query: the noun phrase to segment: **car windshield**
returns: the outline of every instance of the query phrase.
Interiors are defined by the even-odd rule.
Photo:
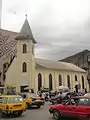
[[[7,99],[9,98],[6,97],[0,97],[0,103],[6,104],[7,103]]]
[[[8,103],[16,103],[23,102],[23,98],[21,97],[11,97],[10,99],[9,97]]]
[[[34,94],[27,94],[28,97],[38,97],[38,95]]]
[[[80,99],[79,100],[79,105],[86,106],[90,106],[90,99],[88,98],[82,98]]]

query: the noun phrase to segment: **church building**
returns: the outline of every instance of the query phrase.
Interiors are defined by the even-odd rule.
[[[48,88],[51,90],[55,90],[60,86],[66,86],[70,88],[75,88],[76,83],[77,84],[80,86],[79,89],[80,90],[84,89],[85,88],[89,89],[88,86],[87,75],[86,71],[80,68],[73,64],[69,63],[56,61],[48,60],[37,58],[35,58],[35,44],[37,44],[36,40],[34,38],[28,21],[26,17],[26,19],[21,29],[20,33],[18,33],[14,40],[17,41],[16,44],[16,51],[15,56],[10,63],[6,72],[5,83],[4,82],[5,86],[6,86],[10,85],[16,87],[16,91],[19,92],[24,92],[25,87],[28,87],[34,89],[35,92],[39,90],[40,90],[41,87]]]

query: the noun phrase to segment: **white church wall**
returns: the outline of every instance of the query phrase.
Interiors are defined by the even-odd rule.
[[[18,63],[16,58],[15,57],[12,63],[8,69],[7,73],[6,71],[6,76],[5,85],[12,85],[17,86],[18,83],[19,85],[20,74],[20,70],[18,69],[19,65],[19,63]]]
[[[40,69],[42,68],[38,69],[40,68],[36,69],[36,73],[40,73],[38,72],[43,71],[41,72],[43,75],[43,80],[44,78],[43,82],[44,80],[43,84],[44,82],[43,86],[48,88],[49,86],[49,75],[51,72],[52,76],[53,86],[53,90],[56,90],[59,85],[58,77],[60,73],[62,76],[62,85],[67,86],[67,75],[71,76],[70,77],[70,82],[71,86],[69,87],[74,88],[75,88],[75,74],[77,76],[78,84],[79,82],[82,87],[82,81],[81,77],[83,74],[84,78],[84,83],[86,88],[89,89],[87,88],[88,84],[86,78],[87,74],[85,73],[76,72],[72,71],[68,71],[60,70],[62,71],[50,69]],[[37,80],[37,76],[36,74],[36,78]]]

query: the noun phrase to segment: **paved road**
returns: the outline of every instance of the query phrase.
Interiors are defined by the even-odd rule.
[[[1,120],[53,120],[52,116],[49,114],[48,110],[50,105],[49,103],[46,103],[45,106],[39,109],[30,109],[26,111],[21,117],[13,118],[12,117],[3,117],[3,118],[1,118]],[[68,119],[62,119],[62,120],[68,120]],[[61,120],[61,119],[60,119]],[[70,119],[69,119],[70,120]]]

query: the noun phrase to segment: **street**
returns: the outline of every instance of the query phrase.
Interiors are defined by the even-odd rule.
[[[1,120],[12,120],[13,119],[13,120],[53,120],[52,115],[50,115],[48,110],[50,105],[50,103],[47,103],[44,105],[44,107],[41,107],[40,109],[35,109],[35,108],[30,109],[26,111],[21,117],[16,117],[16,118],[15,117],[13,118],[13,117],[3,117],[3,118],[1,118]],[[65,118],[59,120],[68,120],[68,119],[65,119]],[[69,120],[70,120],[70,119]]]

